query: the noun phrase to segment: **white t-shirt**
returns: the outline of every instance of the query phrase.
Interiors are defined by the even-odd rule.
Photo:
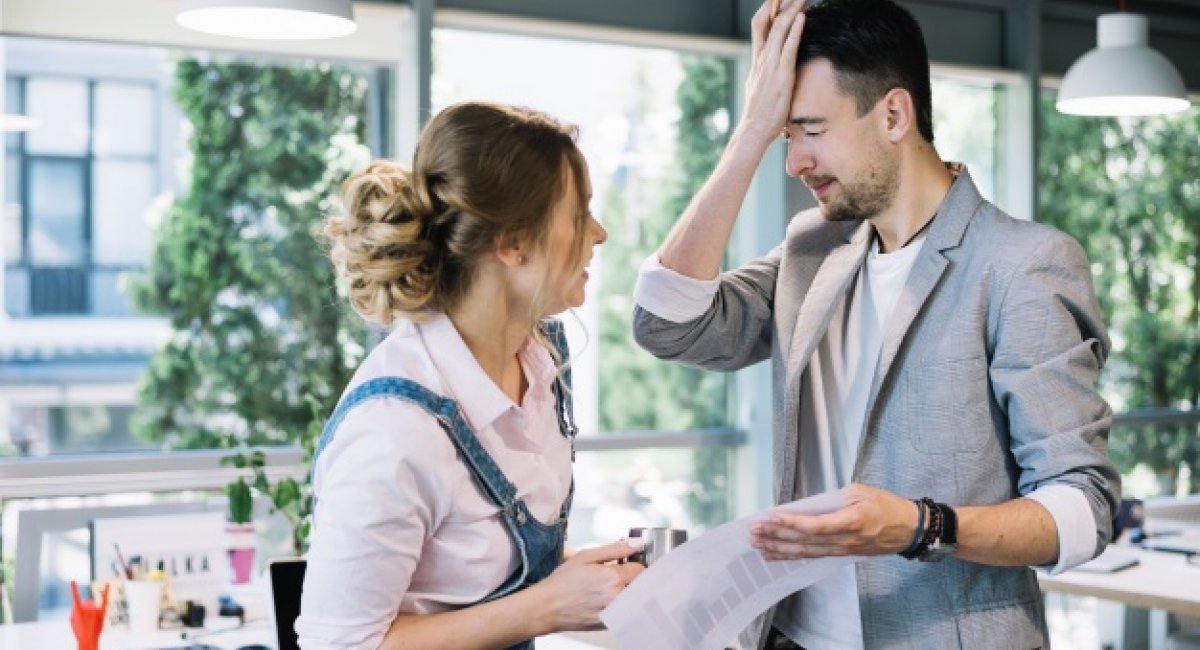
[[[800,457],[807,467],[800,475],[810,477],[815,484],[797,487],[809,495],[839,489],[850,483],[864,423],[869,395],[881,350],[883,335],[912,267],[925,241],[923,237],[890,254],[880,254],[876,237],[865,261],[851,286],[851,291],[836,306],[827,332],[814,351],[802,391],[799,428],[801,440],[815,442],[818,454],[802,448]],[[855,567],[848,564],[829,577],[782,601],[774,625],[805,648],[857,648],[863,644]]]

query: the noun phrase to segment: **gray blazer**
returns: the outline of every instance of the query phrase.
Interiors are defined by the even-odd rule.
[[[1094,387],[1110,346],[1100,316],[1086,256],[1076,241],[1050,227],[1011,218],[983,199],[964,169],[942,203],[887,326],[852,479],[910,498],[926,496],[951,505],[995,505],[1049,484],[1073,485],[1085,494],[1097,523],[1096,554],[1108,543],[1119,497],[1119,476],[1106,454],[1111,411]],[[705,315],[685,323],[672,323],[637,307],[633,327],[636,340],[655,356],[706,369],[733,371],[771,357],[774,383],[774,478],[777,503],[797,499],[798,452],[812,442],[798,440],[800,389],[807,363],[826,330],[837,302],[847,291],[868,250],[872,231],[867,222],[827,222],[816,209],[800,213],[790,222],[784,242],[768,254],[720,277],[720,289]],[[949,558],[939,563],[915,563],[896,556],[878,556],[856,564],[866,648],[1043,648],[1049,645],[1036,575],[1028,568],[998,568]],[[761,648],[773,608],[742,636],[745,647]]]

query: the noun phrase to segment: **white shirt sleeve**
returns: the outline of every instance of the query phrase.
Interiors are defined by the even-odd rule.
[[[302,597],[301,614],[295,625],[301,647],[326,649],[379,648],[408,588],[425,540],[447,514],[452,496],[446,486],[438,486],[427,442],[422,451],[419,441],[445,437],[433,418],[415,406],[391,398],[366,401],[350,411],[316,464],[314,525]]]
[[[1059,545],[1058,561],[1053,567],[1049,567],[1051,575],[1056,575],[1081,564],[1093,558],[1095,554],[1097,527],[1091,507],[1082,491],[1071,485],[1043,485],[1025,496],[1039,503],[1048,510],[1056,525]]]
[[[672,322],[679,323],[687,322],[699,317],[707,311],[719,289],[720,281],[719,277],[711,280],[699,280],[679,273],[662,265],[656,252],[643,262],[639,270],[639,276],[634,292],[634,298],[637,305],[659,317]]]

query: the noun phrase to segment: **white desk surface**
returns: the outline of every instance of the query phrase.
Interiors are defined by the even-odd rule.
[[[1189,564],[1183,554],[1116,546],[1113,551],[1135,556],[1139,561],[1139,565],[1109,573],[1092,573],[1070,570],[1054,577],[1038,571],[1038,579],[1042,590],[1094,597],[1123,603],[1130,606],[1148,609],[1160,609],[1187,616],[1200,616],[1200,566]]]
[[[132,635],[123,628],[106,628],[101,636],[100,650],[138,650],[174,648],[185,648],[193,644],[204,644],[231,650],[253,644],[262,644],[274,649],[274,630],[266,621],[235,630],[215,632],[204,630],[188,630],[160,631],[152,634]],[[57,620],[6,625],[0,625],[0,650],[44,650],[57,649],[70,650],[77,646],[68,620]]]
[[[264,620],[239,629],[216,632],[201,630],[187,630],[190,640],[181,637],[181,631],[162,631],[151,635],[131,636],[126,630],[118,628],[106,629],[101,636],[100,650],[139,650],[177,648],[185,648],[192,644],[206,644],[226,650],[232,650],[252,644],[261,644],[275,649],[273,627]],[[76,645],[68,621],[60,620],[6,625],[0,625],[0,650],[72,650]],[[616,648],[610,634],[603,632],[557,634],[541,638],[537,642],[538,650],[596,650],[600,648]]]

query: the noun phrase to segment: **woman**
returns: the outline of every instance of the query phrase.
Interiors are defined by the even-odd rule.
[[[362,363],[326,428],[314,458],[315,521],[297,633],[304,648],[529,648],[533,637],[557,631],[597,628],[599,611],[638,573],[641,565],[615,563],[638,549],[623,541],[579,552],[563,563],[563,541],[572,492],[573,427],[565,342],[559,322],[545,318],[581,304],[593,247],[605,241],[606,233],[588,212],[590,189],[585,161],[575,145],[576,130],[536,111],[471,101],[451,106],[433,118],[420,137],[411,172],[391,162],[377,162],[342,186],[346,214],[329,218],[324,232],[353,307],[366,318],[394,329]]]

